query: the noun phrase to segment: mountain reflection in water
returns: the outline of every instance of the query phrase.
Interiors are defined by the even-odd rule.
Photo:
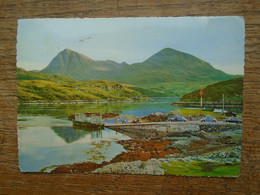
[[[54,133],[60,137],[67,143],[71,143],[84,138],[86,135],[90,134],[91,136],[91,140],[99,138],[102,138],[102,130],[88,130],[90,131],[83,129],[85,130],[79,129],[74,129],[73,127],[65,126],[54,126],[50,128],[54,131]]]
[[[82,162],[90,162],[101,163],[105,161],[109,161],[119,154],[125,151],[124,147],[116,141],[121,140],[132,139],[128,136],[112,130],[105,127],[104,130],[96,130],[74,129],[72,126],[72,122],[67,119],[68,116],[74,113],[92,112],[111,113],[109,112],[120,113],[123,115],[131,115],[134,117],[144,116],[154,112],[161,112],[166,113],[174,109],[176,107],[169,105],[175,99],[171,98],[154,98],[147,102],[118,102],[75,104],[45,104],[41,105],[31,104],[22,104],[18,105],[18,137],[19,159],[19,165],[22,172],[38,172],[46,167],[49,167],[55,165],[70,164]],[[104,123],[115,123],[115,119],[105,120]],[[118,118],[120,123],[122,118]]]

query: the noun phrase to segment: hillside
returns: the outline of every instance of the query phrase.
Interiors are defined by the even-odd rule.
[[[31,71],[27,71],[21,68],[17,68],[17,78],[18,82],[24,80],[40,80],[56,82],[60,84],[74,83],[78,83],[79,81],[76,80],[69,77],[61,76],[53,74],[48,74]]]
[[[64,49],[64,50],[60,52],[57,56],[52,59],[48,66],[41,71],[42,73],[55,74],[73,78],[79,80],[107,80],[106,78],[114,73],[115,70],[119,70],[123,68],[128,65],[126,63],[122,63],[120,64],[116,62],[110,60],[102,61],[96,61],[82,54],[73,51],[68,49]]]
[[[126,84],[123,85],[130,89],[140,92],[142,95],[150,97],[170,97],[171,95],[172,94],[163,91],[154,89],[150,89],[138,86]]]
[[[208,63],[196,57],[189,54],[185,53],[169,48],[165,48],[160,51],[149,58],[143,62],[127,66],[123,70],[125,71],[112,80],[124,83],[132,84],[136,85],[145,86],[152,84],[164,83],[175,82],[195,82],[216,81],[220,81],[229,79],[235,77],[216,69]]]
[[[210,85],[203,89],[203,101],[208,102],[221,102],[224,94],[225,100],[226,102],[230,101],[231,102],[242,102],[243,100],[243,77],[239,77],[241,78],[230,79],[230,80],[220,82]],[[200,100],[200,90],[196,90],[181,97],[180,101],[187,102],[199,102]]]
[[[79,80],[104,80],[111,81],[139,86],[156,90],[163,91],[169,95],[173,96],[183,94],[207,85],[203,83],[209,84],[237,77],[237,75],[230,75],[216,69],[208,63],[192,55],[169,48],[165,48],[153,55],[143,62],[130,65],[123,63],[120,64],[110,60],[104,61],[97,61],[76,52],[66,49],[61,52],[52,60],[48,66],[41,71],[43,73],[63,75],[69,77]],[[172,86],[179,86],[176,88]]]
[[[55,75],[50,75],[42,73],[37,73],[28,71],[18,68],[17,72],[17,76],[18,84],[17,83],[18,92],[17,93],[19,101],[44,100],[105,100],[103,99],[110,100],[112,99],[119,100],[135,98],[143,98],[144,96],[139,92],[128,88],[118,83],[105,81],[95,81],[83,82],[79,81],[69,78],[61,76]]]

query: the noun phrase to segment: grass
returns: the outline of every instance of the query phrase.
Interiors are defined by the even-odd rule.
[[[56,75],[26,71],[18,67],[17,72],[17,78],[18,82],[17,87],[19,92],[17,93],[19,101],[44,100],[62,100],[94,100],[111,99],[122,100],[132,98],[139,98],[144,96],[139,92],[134,90],[115,82],[103,81],[78,81],[67,77]]]
[[[214,83],[212,82],[164,82],[166,83],[161,83],[146,85],[143,87],[149,88],[153,90],[157,90],[165,92],[167,94],[169,94],[169,96],[181,96],[185,94],[189,93],[195,90],[203,88],[210,84]]]
[[[200,110],[196,109],[197,110],[193,109],[179,109],[179,111],[177,112],[181,113],[179,114],[185,117],[187,117],[191,115],[196,116],[200,115]],[[214,113],[213,111],[203,110],[202,111],[202,115],[209,115],[214,117],[218,120],[222,120],[228,118],[230,118],[226,116],[221,114],[222,113]],[[241,118],[241,114],[238,114],[238,118],[242,119]]]
[[[171,96],[170,94],[160,89],[156,89],[146,88],[134,85],[125,84],[123,85],[130,89],[137,91],[146,96],[153,97],[167,97]]]
[[[55,82],[42,80],[27,80],[21,81],[21,79],[18,83],[18,97],[20,101],[35,100],[89,100],[114,99],[125,99],[137,97],[142,97],[142,94],[136,91],[127,88],[117,83],[104,81],[100,81],[81,83],[82,82],[67,84],[60,84]]]
[[[182,116],[186,116],[186,117],[190,115],[200,115],[200,110],[190,109],[179,109],[179,111]],[[219,113],[215,113],[212,111],[202,111],[202,115],[209,115],[214,117],[218,120],[222,120],[222,119],[226,118],[226,116]]]
[[[168,164],[166,163],[162,163],[162,168],[167,172],[164,174],[169,175],[190,176],[198,176],[217,177],[238,177],[240,173],[240,163],[228,163],[208,162],[207,162],[194,161],[190,162],[172,161]]]
[[[224,93],[225,97],[225,101],[228,102],[242,102],[243,100],[243,76],[239,78],[232,79],[225,81],[224,81],[209,85],[203,89],[203,101],[214,102],[222,102],[223,96]],[[199,102],[200,100],[200,90],[196,90],[181,97],[180,101],[189,102]]]

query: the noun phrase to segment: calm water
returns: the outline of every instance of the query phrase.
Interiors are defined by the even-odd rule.
[[[76,113],[90,112],[117,113],[124,115],[143,116],[156,112],[161,112],[166,113],[178,108],[169,104],[178,99],[176,98],[154,98],[147,102],[122,102],[75,104],[53,105],[18,105],[18,136],[19,158],[19,163],[21,171],[28,172],[38,172],[44,168],[53,166],[54,165],[69,164],[79,162],[84,162],[88,161],[97,163],[101,163],[104,161],[109,161],[119,154],[125,151],[122,145],[115,142],[117,141],[130,139],[130,137],[106,128],[104,130],[90,131],[72,128],[72,122],[67,120],[67,116]],[[106,122],[115,122],[112,120],[107,120]]]

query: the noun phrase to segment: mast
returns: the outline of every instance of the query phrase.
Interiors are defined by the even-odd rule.
[[[223,95],[223,99],[222,110],[222,115],[224,112],[224,93]]]

